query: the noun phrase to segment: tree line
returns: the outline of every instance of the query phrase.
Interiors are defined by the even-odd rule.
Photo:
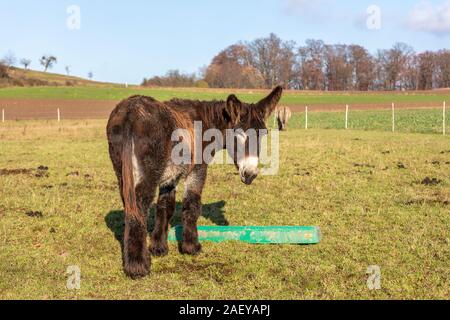
[[[195,73],[189,74],[183,73],[178,70],[169,70],[165,76],[156,76],[147,80],[145,77],[142,83],[143,86],[160,87],[209,87],[208,83],[205,82],[202,78],[197,76]]]
[[[184,74],[178,71],[172,71],[163,77],[156,77],[144,80],[143,85],[150,86],[207,86],[215,88],[270,88],[280,84],[286,89],[339,91],[354,90],[366,91],[371,90],[424,90],[450,87],[450,50],[428,51],[417,53],[409,44],[397,43],[390,49],[378,50],[373,54],[361,45],[327,44],[321,40],[307,40],[303,46],[297,46],[294,41],[284,41],[274,34],[248,42],[240,42],[224,49],[213,58],[209,66],[203,69],[198,76],[194,74]]]

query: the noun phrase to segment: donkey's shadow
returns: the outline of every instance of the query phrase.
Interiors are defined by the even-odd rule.
[[[225,200],[213,203],[203,205],[202,210],[202,216],[218,226],[228,226],[229,223],[224,214]],[[125,214],[123,210],[117,210],[115,211],[110,211],[105,218],[106,225],[114,233],[116,240],[121,244],[122,252],[123,250],[123,239],[125,223]],[[170,224],[172,226],[180,225],[182,220],[181,218],[182,204],[177,201],[175,212]],[[148,233],[151,234],[155,224],[155,208],[153,206],[149,213],[148,222]]]

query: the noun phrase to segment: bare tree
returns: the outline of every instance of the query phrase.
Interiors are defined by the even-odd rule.
[[[396,43],[387,53],[387,58],[385,68],[389,84],[389,89],[393,90],[400,89],[404,89],[404,78],[405,66],[407,65],[408,61],[414,54],[413,49],[409,46],[403,43]]]
[[[445,50],[441,50],[436,53],[435,62],[435,67],[436,65],[435,71],[436,85],[440,88],[450,88],[450,50],[444,49]]]
[[[419,88],[419,79],[420,73],[419,66],[420,60],[418,56],[419,55],[412,54],[412,55],[408,57],[404,66],[403,77],[403,89],[414,90],[418,90]]]
[[[29,59],[24,58],[20,60],[20,64],[23,65],[25,70],[27,70],[30,65],[32,61]]]
[[[67,75],[70,76],[70,70],[71,72],[70,68],[72,67],[68,66],[65,66],[65,70]]]
[[[355,45],[351,45],[349,48],[349,57],[352,70],[352,86],[354,90],[367,91],[371,88],[373,88],[375,77],[375,66],[374,59],[366,49],[361,46]]]
[[[211,87],[240,88],[250,88],[261,87],[263,84],[263,80],[258,70],[252,66],[252,61],[251,54],[247,46],[241,43],[239,43],[228,47],[215,56],[210,66],[206,70],[205,75],[205,79]]]
[[[350,63],[349,55],[348,51],[348,47],[344,45],[326,45],[325,48],[325,69],[326,74],[325,81],[326,81],[325,86],[327,90],[335,91],[338,90],[348,90],[352,89],[352,67]]]
[[[89,79],[92,80],[94,76],[93,72],[91,71],[89,71],[88,76]]]
[[[388,89],[389,85],[387,70],[388,58],[388,50],[378,50],[376,53],[374,60],[375,62],[375,74],[374,89],[377,90],[384,90]]]
[[[14,53],[10,51],[2,58],[1,63],[6,66],[8,70],[17,63],[17,59]]]
[[[325,89],[324,59],[325,53],[325,45],[323,41],[319,40],[310,40],[312,39],[306,41],[306,46],[300,47],[298,52],[299,58],[299,74],[301,86],[302,89],[313,90],[321,90]]]
[[[257,69],[264,79],[264,84],[266,88],[270,88],[278,84],[283,84],[286,88],[293,79],[294,64],[295,62],[293,50],[295,44],[292,42],[283,42],[279,37],[274,34],[270,34],[269,37],[257,39],[247,45],[251,54],[251,60],[253,67]]]
[[[435,60],[435,53],[428,51],[422,53],[417,56],[418,63],[417,70],[418,81],[417,85],[418,89],[423,90],[428,90],[434,88]]]
[[[278,84],[282,85],[286,89],[296,88],[296,72],[295,67],[296,61],[295,48],[296,44],[293,41],[283,42],[278,59],[276,71]]]
[[[47,72],[47,70],[52,68],[57,62],[57,58],[55,56],[49,55],[44,55],[40,60],[41,65],[44,66],[44,72]]]

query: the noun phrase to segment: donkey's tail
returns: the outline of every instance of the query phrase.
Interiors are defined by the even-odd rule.
[[[133,161],[134,143],[133,138],[131,134],[131,130],[129,125],[127,124],[124,131],[122,153],[122,190],[125,206],[125,210],[126,214],[135,217],[139,217],[139,211],[137,206],[136,197],[135,184],[133,170]]]

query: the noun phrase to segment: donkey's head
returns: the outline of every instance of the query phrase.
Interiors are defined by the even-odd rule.
[[[260,151],[260,144],[262,136],[267,132],[266,122],[275,109],[282,96],[283,87],[277,87],[265,98],[255,104],[249,104],[241,102],[235,95],[228,96],[226,107],[224,111],[224,116],[228,123],[230,128],[234,130],[234,142],[230,146],[227,142],[227,149],[236,166],[239,171],[242,182],[248,185],[250,185],[258,175],[258,170]]]

